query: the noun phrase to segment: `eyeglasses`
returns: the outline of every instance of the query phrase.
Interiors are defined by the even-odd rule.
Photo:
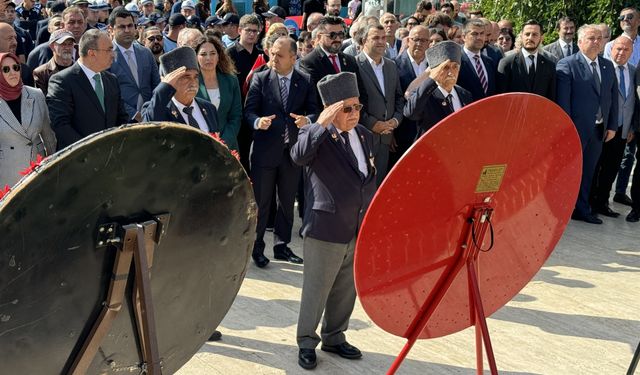
[[[256,34],[260,31],[256,29],[244,29],[242,30],[248,33]]]
[[[14,72],[20,72],[21,70],[21,66],[18,64],[14,64],[10,66],[3,66],[2,68],[2,72],[6,74],[8,74],[12,68]]]
[[[149,42],[159,42],[163,40],[163,36],[162,35],[159,35],[155,36],[150,36],[146,38]]]
[[[326,33],[322,33],[322,35],[328,36],[331,40],[335,40],[339,38],[342,39],[346,38],[345,37],[345,32],[341,31],[342,32],[334,32]]]
[[[625,15],[621,15],[620,17],[618,17],[619,22],[620,20],[621,22],[626,20],[629,21],[634,19],[634,15],[633,13],[629,13]]]
[[[359,112],[363,107],[363,105],[361,104],[354,104],[354,105],[346,107],[343,107],[342,111],[344,112],[342,113],[350,113],[355,110],[357,112]]]

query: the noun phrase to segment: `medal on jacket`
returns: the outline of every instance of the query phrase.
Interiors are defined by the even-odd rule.
[[[332,137],[334,141],[337,141],[337,137],[336,133],[331,133],[331,137]]]
[[[204,115],[205,116],[207,116],[207,113],[205,108],[201,108],[202,112]]]
[[[171,111],[172,115],[177,118],[178,115],[176,110],[175,109]]]

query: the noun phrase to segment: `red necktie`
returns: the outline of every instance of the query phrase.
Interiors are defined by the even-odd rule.
[[[337,63],[336,59],[336,55],[332,54],[328,56],[329,57],[331,61],[336,73],[340,73],[340,68]]]

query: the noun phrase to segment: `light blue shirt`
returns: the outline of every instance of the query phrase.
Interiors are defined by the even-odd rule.
[[[640,61],[640,38],[636,37],[633,43],[633,50],[630,58],[628,62],[636,67]],[[611,52],[614,40],[612,40],[605,45],[604,53],[604,57],[611,60]]]

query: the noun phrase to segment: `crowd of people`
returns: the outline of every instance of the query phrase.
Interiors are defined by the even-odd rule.
[[[125,3],[118,0],[23,1],[19,4],[0,3],[0,168],[0,183],[12,185],[18,181],[20,168],[94,133],[129,122],[173,121],[218,135],[231,151],[237,152],[253,184],[259,214],[252,258],[257,267],[267,267],[265,234],[273,231],[273,258],[300,264],[303,259],[290,250],[295,203],[303,219],[304,285],[298,333],[299,364],[306,369],[316,367],[315,347],[322,341],[322,349],[350,359],[362,357],[359,350],[346,342],[344,335],[355,300],[352,269],[356,233],[374,192],[394,164],[416,139],[445,117],[473,102],[502,92],[533,92],[557,103],[572,119],[582,142],[583,167],[580,191],[572,218],[595,224],[603,223],[598,216],[619,217],[609,204],[612,186],[617,179],[613,200],[632,207],[625,220],[640,221],[640,171],[635,171],[629,198],[627,191],[637,151],[640,70],[635,69],[640,59],[640,12],[631,6],[620,11],[619,23],[623,33],[611,41],[611,28],[605,24],[578,25],[566,16],[557,21],[558,40],[543,46],[544,28],[534,20],[526,21],[518,31],[510,20],[487,20],[479,10],[462,13],[456,0],[436,4],[421,0],[409,16],[363,11],[361,1],[288,0],[271,7],[262,0],[253,2],[253,12],[240,16],[231,0],[220,1],[212,11],[208,1],[141,0]],[[303,16],[300,33],[284,25],[286,16]],[[325,312],[321,338],[314,332]]]

